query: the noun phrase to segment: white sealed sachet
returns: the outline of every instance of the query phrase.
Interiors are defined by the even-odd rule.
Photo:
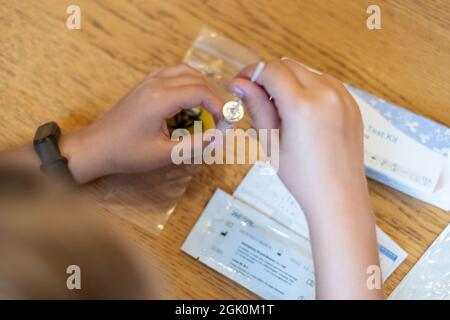
[[[393,240],[380,228],[376,225],[376,235],[378,243],[378,248],[380,264],[382,276],[384,282],[401,264],[408,256],[407,252],[404,250]]]
[[[314,276],[310,244],[307,240],[282,226],[272,219],[246,205],[218,188],[210,200],[204,211],[181,248],[185,252],[220,273],[233,280],[264,299],[314,299],[315,293]]]
[[[294,197],[287,189],[276,173],[272,174],[265,174],[271,171],[271,165],[258,160],[248,172],[235,191],[233,195],[252,207],[264,213],[286,227],[292,230],[305,238],[309,239],[309,233],[307,221],[300,206]]]
[[[257,210],[236,198],[218,189],[210,200],[204,211],[182,246],[181,250],[218,272],[238,283],[259,296],[266,299],[315,299],[315,280],[311,246],[309,239],[284,226],[272,217]],[[381,230],[377,228],[378,247],[380,256],[381,272],[384,280],[400,265],[407,255],[400,247]]]

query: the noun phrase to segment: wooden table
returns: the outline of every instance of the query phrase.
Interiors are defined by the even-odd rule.
[[[316,68],[330,73],[342,80],[446,125],[450,127],[450,3],[446,0],[426,1],[400,0],[380,1],[321,0],[299,1],[178,0],[166,1],[118,0],[101,1],[81,0],[10,1],[0,0],[0,148],[4,149],[30,142],[38,125],[49,120],[57,120],[66,132],[87,125],[107,110],[154,67],[179,63],[199,30],[205,26],[218,31],[259,53],[266,59],[289,56]],[[182,253],[180,247],[214,190],[219,187],[232,194],[250,166],[201,166],[159,237],[152,236],[122,217],[109,215],[112,222],[123,227],[123,236],[131,238],[145,254],[153,252],[160,257],[167,287],[162,296],[169,298],[252,298],[256,296]],[[370,191],[379,226],[384,230],[409,253],[408,258],[386,283],[386,294],[390,293],[435,238],[450,221],[449,214],[370,180]],[[68,30],[65,26],[67,6],[75,2],[82,8],[82,30]],[[382,10],[382,30],[366,29],[367,5],[378,3]],[[139,213],[141,200],[137,200],[127,210]],[[105,186],[98,182],[86,187],[89,192]]]

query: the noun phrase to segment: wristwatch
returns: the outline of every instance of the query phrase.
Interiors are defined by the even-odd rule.
[[[34,148],[40,159],[41,163],[40,170],[52,177],[57,178],[71,185],[75,185],[75,181],[69,169],[67,158],[61,155],[60,150],[58,145],[61,132],[59,126],[54,122],[50,122],[40,126],[37,130],[33,142]]]

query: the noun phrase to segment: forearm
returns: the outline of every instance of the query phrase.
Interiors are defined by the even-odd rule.
[[[39,172],[40,164],[39,159],[31,144],[29,144],[19,147],[13,149],[0,152],[0,165],[3,167],[14,166],[24,168],[31,171],[35,172]]]
[[[370,204],[365,180],[352,184],[344,183],[341,188],[331,187],[309,205],[306,213],[309,225],[310,235],[314,259],[317,294],[317,299],[378,299],[383,298],[382,288],[372,289],[367,286],[369,276],[368,271],[369,266],[379,266],[375,228],[375,219]],[[322,189],[327,190],[326,185]]]
[[[95,150],[95,146],[91,145],[85,137],[84,130],[77,131],[70,133],[61,136],[59,143],[61,154],[68,159],[68,163],[69,169],[76,182],[80,184],[87,182],[102,175],[105,168],[101,167],[99,159],[96,159],[96,154],[100,154],[100,150]],[[17,167],[38,174],[40,173],[40,166],[41,162],[31,143],[20,147],[0,152],[0,165],[3,167]]]

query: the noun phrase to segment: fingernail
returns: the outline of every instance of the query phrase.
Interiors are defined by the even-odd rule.
[[[228,129],[230,129],[234,128],[234,123],[229,123],[222,119],[217,123],[216,128],[224,135],[226,135]]]
[[[244,99],[245,93],[240,87],[230,87],[230,91],[236,95],[238,97],[242,99],[243,97]]]

